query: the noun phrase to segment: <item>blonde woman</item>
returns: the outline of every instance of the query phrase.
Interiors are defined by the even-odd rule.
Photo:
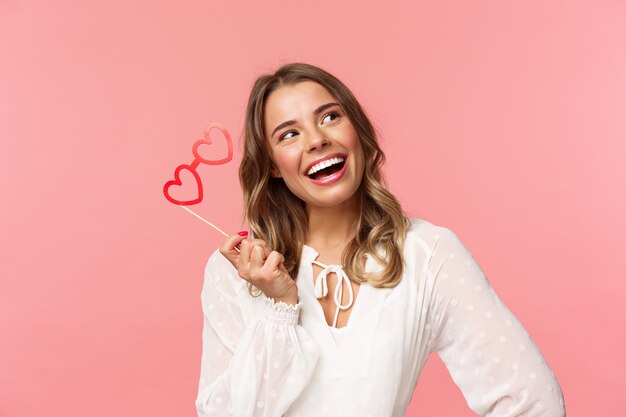
[[[396,198],[385,188],[380,169],[385,159],[371,122],[349,89],[334,76],[315,66],[297,63],[282,66],[273,74],[256,79],[247,106],[244,153],[240,168],[245,210],[252,234],[245,231],[229,236],[208,261],[202,295],[204,318],[202,367],[196,405],[199,416],[319,417],[324,416],[361,417],[403,416],[429,353],[438,353],[473,411],[484,416],[565,416],[562,389],[531,338],[493,290],[471,254],[451,230],[420,219],[406,217]]]

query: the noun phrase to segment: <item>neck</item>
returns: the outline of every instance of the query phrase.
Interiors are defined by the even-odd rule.
[[[351,239],[355,236],[356,230],[356,223],[358,219],[358,207],[355,199],[351,199],[340,205],[332,207],[315,207],[311,206],[307,207],[308,221],[308,228],[306,240],[306,244],[315,248],[329,248],[342,250]]]

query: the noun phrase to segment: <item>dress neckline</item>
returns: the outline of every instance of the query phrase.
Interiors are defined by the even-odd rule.
[[[343,327],[339,328],[328,325],[327,325],[330,330],[334,333],[342,333],[346,332],[348,327],[347,325]]]
[[[337,330],[337,323],[340,310],[347,310],[353,307],[355,300],[351,281],[343,269],[342,265],[331,264],[327,265],[315,259],[319,256],[319,253],[309,246],[311,250],[311,257],[307,259],[310,263],[311,272],[313,272],[313,264],[323,268],[318,274],[314,281],[314,295],[317,300],[327,296],[329,291],[328,284],[328,275],[334,272],[337,277],[338,282],[334,289],[333,298],[336,308],[332,325],[330,327]],[[343,290],[344,282],[347,288],[349,296],[349,300],[346,304],[342,304],[343,296]],[[342,329],[348,327],[350,320],[349,318],[347,324]],[[353,316],[351,312],[350,317]]]
[[[312,247],[306,244],[303,244],[302,256],[302,260],[305,260],[309,263],[316,259],[319,255],[319,252],[318,252]],[[368,259],[372,257],[370,255],[366,253],[365,255]]]

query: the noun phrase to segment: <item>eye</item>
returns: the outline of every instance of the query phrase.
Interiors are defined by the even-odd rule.
[[[292,137],[293,136],[288,136],[289,134],[294,133],[294,134],[298,132],[294,130],[290,130],[284,133],[284,134],[280,136],[278,140],[281,141],[285,139],[288,139]]]
[[[331,112],[327,114],[326,114],[322,120],[324,120],[330,116],[334,116],[334,118],[330,121],[334,120],[340,116],[339,113],[335,112]]]

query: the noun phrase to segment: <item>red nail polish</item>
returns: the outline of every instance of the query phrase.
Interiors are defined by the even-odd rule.
[[[241,231],[237,233],[241,236],[246,236],[248,235],[248,231]]]

